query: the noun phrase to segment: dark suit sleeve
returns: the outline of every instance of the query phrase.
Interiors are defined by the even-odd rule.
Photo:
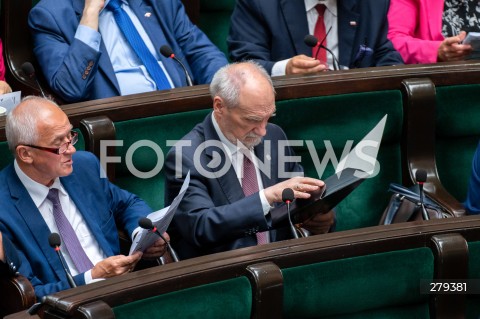
[[[192,246],[202,249],[215,246],[253,234],[257,231],[264,231],[268,229],[268,225],[263,213],[260,197],[258,193],[247,197],[239,196],[239,200],[229,203],[225,197],[216,179],[203,176],[195,167],[192,153],[182,152],[182,164],[183,176],[180,180],[175,177],[175,152],[169,152],[166,161],[166,203],[170,203],[177,194],[184,180],[186,173],[190,170],[190,184],[176,212],[173,223],[182,238]]]
[[[383,66],[400,65],[405,64],[400,54],[394,47],[392,42],[387,38],[388,32],[388,20],[387,16],[389,4],[389,1],[383,1],[384,5],[382,13],[378,17],[382,19],[382,23],[379,30],[374,51],[374,59],[375,63],[374,66]],[[375,5],[380,5],[380,3],[375,2]]]
[[[272,61],[270,44],[272,37],[271,32],[268,28],[263,20],[262,13],[256,2],[251,0],[238,0],[231,17],[230,30],[227,40],[230,58],[232,61],[255,60],[265,68],[270,75],[272,68],[276,61]]]

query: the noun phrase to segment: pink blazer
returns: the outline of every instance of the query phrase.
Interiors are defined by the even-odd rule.
[[[4,81],[5,79],[5,68],[3,54],[3,46],[1,40],[0,41],[0,80]]]
[[[388,37],[392,42],[396,50],[400,53],[406,64],[427,63],[433,63],[437,62],[437,53],[440,43],[445,39],[441,32],[442,26],[442,17],[444,4],[444,0],[391,0],[388,16],[389,28]]]

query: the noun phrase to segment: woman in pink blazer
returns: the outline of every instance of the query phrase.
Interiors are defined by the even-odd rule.
[[[461,31],[446,38],[442,32],[444,5],[449,9],[449,15],[454,18],[458,8],[451,7],[449,0],[391,0],[388,16],[389,28],[388,37],[392,42],[396,50],[399,51],[406,64],[425,63],[432,63],[446,61],[462,60],[471,53],[471,46],[459,44],[466,37],[466,31]],[[457,1],[462,6],[470,0]],[[469,5],[474,5],[473,0]],[[453,24],[455,19],[451,19]],[[455,28],[451,27],[448,31]]]

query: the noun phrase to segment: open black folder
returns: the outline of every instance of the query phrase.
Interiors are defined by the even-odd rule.
[[[369,176],[359,169],[346,168],[338,174],[333,175],[324,180],[325,186],[318,191],[314,192],[309,199],[295,199],[290,205],[291,217],[293,223],[300,223],[317,214],[327,213],[339,203],[355,189],[360,184]],[[273,228],[288,226],[287,206],[283,205],[275,208],[271,211],[272,225]]]

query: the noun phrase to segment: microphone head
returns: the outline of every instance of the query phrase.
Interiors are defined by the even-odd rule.
[[[417,169],[416,173],[415,174],[416,181],[419,183],[425,183],[427,179],[427,174],[426,170],[422,169]]]
[[[32,77],[35,75],[35,70],[32,64],[33,63],[28,62],[24,62],[21,66],[21,68],[25,75],[26,75],[31,78]]]
[[[148,218],[146,217],[142,217],[144,218],[140,218],[138,222],[139,226],[145,229],[150,230],[154,228],[152,221]]]
[[[304,37],[304,43],[308,46],[313,48],[314,47],[318,45],[318,39],[313,35],[312,35],[309,34]]]
[[[160,52],[163,56],[168,58],[172,58],[174,57],[174,53],[172,49],[169,45],[164,45],[160,47]]]
[[[290,188],[285,188],[282,192],[282,201],[285,202],[292,202],[294,199],[294,191]]]
[[[51,233],[48,238],[49,244],[52,248],[55,248],[60,246],[61,244],[61,239],[58,233]]]

